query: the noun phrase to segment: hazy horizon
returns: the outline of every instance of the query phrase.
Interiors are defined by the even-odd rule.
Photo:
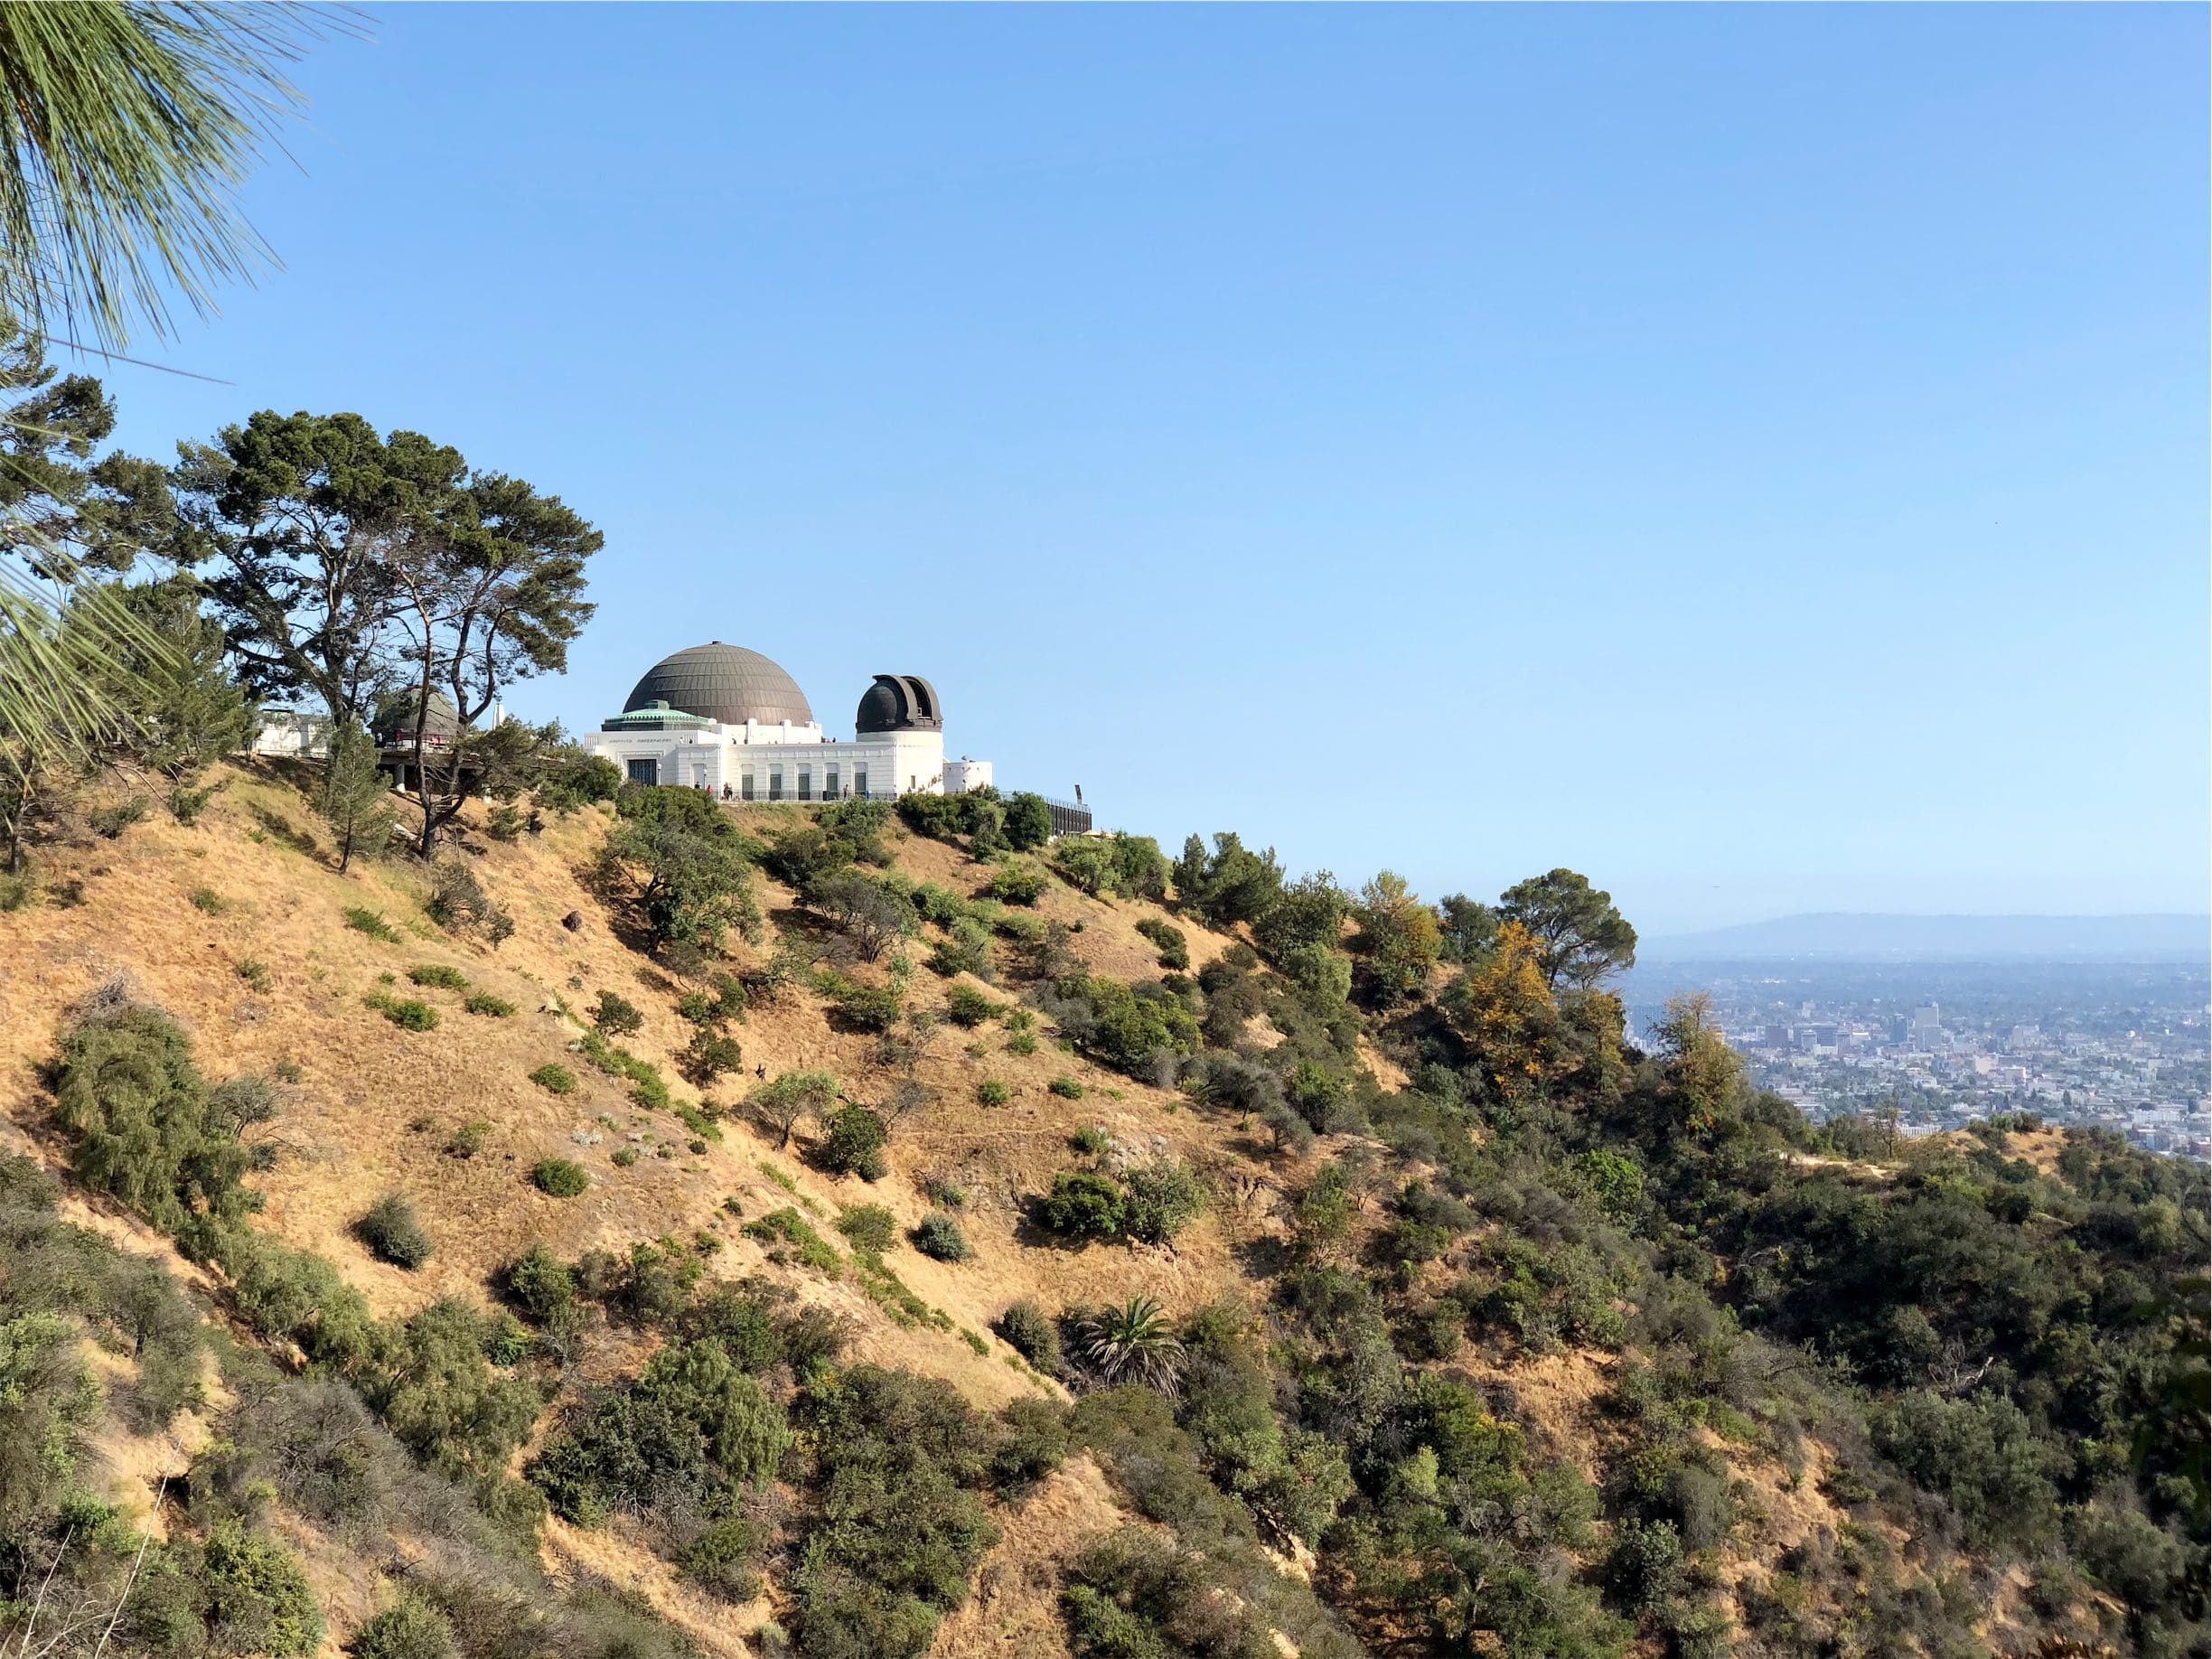
[[[228,386],[114,365],[124,444],[159,457],[258,408],[354,409],[560,494],[607,533],[570,674],[519,689],[511,708],[587,729],[663,654],[717,636],[783,661],[837,734],[875,671],[925,673],[944,693],[950,749],[994,759],[1004,785],[1088,794],[1106,821],[1162,838],[1230,829],[1354,886],[1388,864],[1432,898],[1565,865],[1586,871],[1649,937],[1809,912],[2121,914],[2212,909],[2207,704],[2207,14],[2199,8],[370,9],[373,42],[330,40],[300,67],[309,120],[248,190],[248,212],[286,265],[149,355]]]

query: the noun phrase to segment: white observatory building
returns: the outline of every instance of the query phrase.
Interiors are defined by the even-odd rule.
[[[801,688],[781,666],[757,652],[717,641],[681,651],[659,662],[638,681],[622,710],[581,740],[588,752],[611,758],[635,782],[695,788],[734,800],[815,801],[853,798],[887,800],[909,793],[958,793],[991,783],[989,762],[945,756],[942,704],[932,683],[919,676],[879,674],[860,698],[850,741],[826,736]]]

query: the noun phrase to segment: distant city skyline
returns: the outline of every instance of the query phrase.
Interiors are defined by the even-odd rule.
[[[286,267],[145,355],[228,384],[107,367],[128,447],[161,456],[260,408],[357,410],[558,493],[607,533],[570,674],[519,688],[510,708],[581,728],[616,710],[643,664],[717,636],[783,662],[834,726],[876,672],[929,676],[961,747],[994,758],[1002,786],[1086,792],[1102,820],[1162,839],[1229,829],[1354,886],[1387,864],[1432,898],[1565,865],[1586,871],[1649,936],[1807,912],[2198,913],[2212,905],[2207,542],[2207,13],[2189,8],[370,8],[374,42],[328,41],[299,70],[312,110],[247,202]]]

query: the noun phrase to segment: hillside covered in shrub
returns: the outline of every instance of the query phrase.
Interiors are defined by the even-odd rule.
[[[0,698],[0,1654],[646,1659],[663,1654],[1214,1656],[2205,1654],[2207,1191],[2204,1171],[2022,1119],[1907,1145],[1758,1093],[1694,998],[1638,1032],[1608,986],[1635,958],[1635,929],[1582,875],[1555,868],[1486,899],[1291,871],[1242,836],[1054,835],[1046,804],[1024,793],[755,806],[627,783],[552,729],[483,718],[514,680],[562,668],[599,534],[556,498],[358,417],[258,414],[165,468],[96,454],[113,408],[11,336],[0,376],[28,397],[6,418],[72,595],[29,638],[76,700]],[[327,759],[242,760],[255,697],[301,692],[337,716]],[[409,764],[428,796],[390,791],[371,729]]]
[[[1756,1094],[1694,1001],[1634,1034],[1605,984],[1634,941],[1602,894],[1557,871],[1482,904],[1285,875],[1233,836],[1165,854],[1139,837],[1008,846],[998,801],[742,810],[568,773],[470,814],[436,862],[380,847],[338,871],[312,769],[212,765],[202,810],[96,828],[129,774],[89,777],[0,915],[11,958],[51,965],[5,989],[20,1149],[6,1168],[9,1455],[0,1496],[15,1624],[49,1652],[114,1653],[955,1653],[982,1625],[946,1617],[980,1593],[1058,1653],[1936,1654],[2201,1651],[2205,1508],[2204,1177],[2104,1139],[2018,1121],[1901,1148]],[[1078,1500],[1092,1524],[1042,1539],[1026,1530]]]

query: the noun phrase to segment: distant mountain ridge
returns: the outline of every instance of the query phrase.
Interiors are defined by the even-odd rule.
[[[2198,961],[2212,956],[2212,916],[2165,912],[2112,915],[1996,915],[1814,913],[1647,940],[1638,951],[1648,962],[1812,958],[1848,961]]]

